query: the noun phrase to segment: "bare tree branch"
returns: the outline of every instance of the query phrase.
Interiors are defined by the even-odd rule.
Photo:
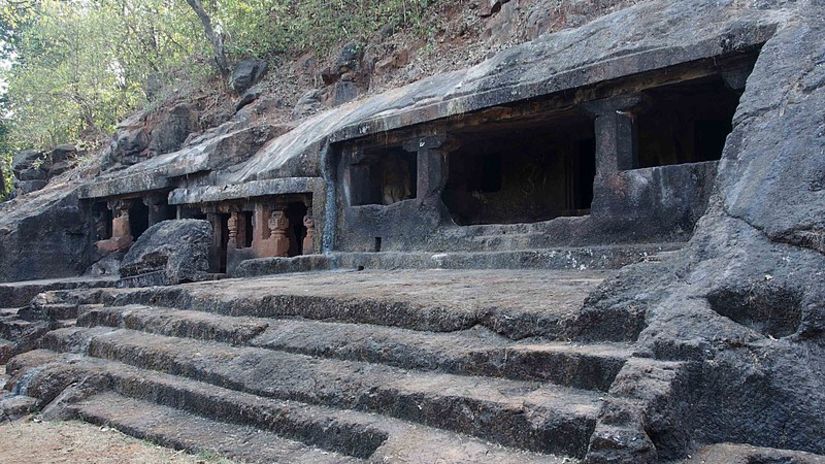
[[[215,65],[218,70],[225,79],[229,74],[229,68],[225,54],[223,40],[220,34],[216,33],[212,26],[211,18],[205,10],[200,0],[185,0],[195,12],[199,18],[203,26],[205,34],[212,45],[214,55]]]

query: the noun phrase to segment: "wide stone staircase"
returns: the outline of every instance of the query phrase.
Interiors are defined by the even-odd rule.
[[[40,311],[58,310],[63,319],[76,317],[76,325],[51,331],[40,340],[40,348],[14,357],[8,365],[12,392],[37,398],[45,413],[113,426],[129,434],[176,448],[213,451],[248,462],[417,462],[574,463],[586,458],[604,405],[618,400],[609,388],[632,355],[632,343],[641,327],[643,315],[618,311],[595,318],[582,308],[586,295],[608,274],[576,272],[527,272],[504,278],[497,272],[411,271],[383,278],[362,273],[323,273],[201,283],[168,288],[55,292],[40,300]]]

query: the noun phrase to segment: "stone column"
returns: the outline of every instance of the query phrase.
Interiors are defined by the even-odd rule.
[[[229,216],[227,225],[228,231],[228,248],[238,248],[238,234],[240,219],[240,214],[236,211],[232,211]]]
[[[315,224],[314,220],[310,215],[306,215],[303,219],[303,223],[306,228],[306,234],[303,240],[302,247],[302,254],[307,255],[315,253],[314,247],[315,243]]]
[[[585,107],[595,118],[596,158],[596,166],[597,178],[604,178],[622,170],[633,169],[637,164],[638,153],[636,124],[633,111],[642,101],[642,97],[637,95],[605,99],[587,103]]]
[[[252,242],[253,248],[258,255],[262,257],[261,250],[262,243],[270,237],[270,230],[268,226],[271,210],[268,206],[263,203],[256,203],[254,209],[254,215],[253,219],[254,223],[254,234]]]
[[[417,137],[404,143],[403,150],[417,153],[417,199],[423,199],[440,195],[446,185],[448,174],[448,166],[446,154],[442,148],[447,140],[444,134]]]
[[[288,233],[289,221],[284,211],[280,210],[272,210],[267,226],[270,232],[269,238],[262,240],[259,253],[263,257],[284,257],[288,256],[290,242]]]
[[[224,231],[222,225],[221,215],[214,212],[207,212],[206,217],[207,221],[211,224],[213,232],[213,243],[210,252],[210,268],[212,272],[220,272],[221,268],[222,254],[225,254],[225,250],[222,250],[223,237]]]
[[[284,211],[277,210],[272,212],[268,223],[270,231],[270,239],[272,242],[272,256],[280,257],[284,257],[288,256],[289,247],[290,243],[288,235],[289,221]]]
[[[130,202],[126,200],[113,201],[108,203],[108,207],[112,212],[112,235],[109,239],[98,241],[96,245],[100,252],[108,253],[127,250],[132,244],[134,239],[131,234],[130,226],[129,213]]]
[[[148,226],[150,227],[166,219],[169,206],[168,207],[166,196],[154,194],[153,195],[149,195],[143,198],[143,203],[148,207]]]

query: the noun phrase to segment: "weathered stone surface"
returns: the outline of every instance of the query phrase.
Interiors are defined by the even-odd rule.
[[[84,211],[74,191],[47,188],[0,204],[0,282],[76,276],[81,274],[83,269],[89,265],[88,258],[91,250]]]
[[[825,149],[825,123],[817,109],[825,105],[825,68],[821,64],[825,46],[820,38],[825,32],[825,15],[822,2],[800,2],[799,19],[780,29],[765,45],[744,93],[719,168],[716,190],[708,213],[699,221],[694,237],[684,250],[665,263],[636,265],[604,284],[590,303],[613,307],[644,307],[649,326],[640,334],[640,348],[661,359],[678,359],[697,364],[680,382],[683,386],[664,395],[670,405],[664,405],[658,412],[671,415],[667,425],[645,419],[644,428],[657,448],[671,458],[688,453],[690,440],[701,442],[741,442],[820,453],[825,452],[820,430],[825,430],[825,421],[818,411],[825,407],[825,365],[823,359],[825,258],[818,235],[824,224],[825,197],[819,187]]]
[[[37,400],[31,397],[18,395],[12,395],[4,393],[0,393],[0,423],[17,420],[35,411],[36,410]]]
[[[292,112],[293,119],[302,119],[308,116],[310,116],[318,112],[322,106],[322,92],[318,89],[312,89],[300,97]]]
[[[252,58],[241,61],[234,67],[230,76],[229,85],[236,93],[241,94],[261,80],[268,70],[268,64],[266,61]]]
[[[16,178],[23,180],[35,180],[45,178],[45,172],[35,166],[46,162],[46,154],[38,150],[23,150],[14,155],[12,162],[12,170]]]
[[[686,249],[667,258],[627,268],[594,291],[602,276],[584,273],[579,280],[547,274],[455,271],[432,271],[405,278],[386,272],[280,276],[251,282],[237,280],[146,290],[99,292],[100,302],[158,304],[230,315],[333,320],[337,323],[378,324],[397,330],[456,332],[479,326],[510,339],[537,337],[637,342],[596,415],[589,404],[587,414],[563,435],[551,408],[565,409],[568,392],[538,405],[524,399],[529,385],[480,379],[477,384],[418,372],[411,375],[377,364],[406,362],[420,368],[411,352],[418,341],[441,366],[455,361],[433,337],[377,330],[328,327],[318,331],[293,323],[307,338],[272,332],[269,347],[284,351],[175,339],[197,325],[240,333],[234,324],[187,315],[167,325],[145,318],[126,329],[63,330],[51,336],[51,349],[81,351],[84,344],[93,348],[79,366],[54,368],[66,382],[105,368],[119,395],[142,395],[138,400],[196,402],[191,380],[211,382],[236,390],[379,412],[542,451],[561,450],[594,463],[643,463],[684,458],[697,444],[733,441],[823,453],[825,294],[823,166],[825,89],[823,1],[670,2],[654,0],[640,3],[580,27],[512,48],[473,68],[441,75],[309,118],[292,131],[264,144],[250,160],[215,158],[203,151],[229,132],[213,133],[177,152],[149,160],[87,188],[89,196],[117,195],[152,188],[178,188],[171,197],[184,200],[241,198],[305,179],[335,181],[328,162],[341,142],[434,120],[592,85],[588,91],[599,92],[598,84],[632,74],[763,48],[745,88],[720,164],[611,173],[617,187],[611,191],[638,208],[627,229],[612,229],[600,238],[627,239],[625,231],[665,224],[681,229],[674,238],[686,238],[707,201],[710,205]],[[577,218],[536,229],[527,226],[466,228],[431,247],[460,246],[479,251],[542,243],[542,235],[562,236],[562,240],[592,239],[601,222]],[[347,213],[362,221],[375,220],[362,232],[391,231],[418,233],[443,220],[439,208],[413,199],[392,209],[368,206]],[[181,376],[178,395],[153,395],[133,382],[151,369]],[[419,259],[402,253],[412,241],[383,242],[386,252],[358,252],[358,261]],[[500,268],[525,262],[488,252],[481,258]],[[433,213],[414,227],[404,219],[425,206]],[[644,215],[647,204],[667,204],[668,215],[648,217]],[[209,397],[232,398],[225,410],[241,410],[237,391]],[[165,274],[165,268],[149,258],[138,271]],[[438,256],[450,267],[462,267],[466,255]],[[113,360],[146,368],[131,377]],[[109,417],[91,402],[83,405],[89,417]],[[247,267],[278,269],[280,264],[256,262]],[[594,210],[610,211],[614,203],[595,203]],[[167,331],[154,336],[133,332],[138,329]],[[191,185],[177,178],[198,173]],[[321,354],[340,357],[334,361],[314,359]],[[519,259],[540,259],[528,250]],[[372,345],[371,333],[387,337]],[[475,423],[491,418],[487,430]],[[533,435],[534,426],[551,435]],[[714,191],[699,188],[715,181]],[[562,413],[562,422],[578,417]],[[680,208],[702,202],[702,208]],[[220,406],[206,412],[218,416]]]
[[[115,280],[111,279],[110,276],[105,277],[99,276],[93,277],[77,277],[71,278],[19,281],[4,283],[0,283],[0,307],[21,307],[27,305],[38,294],[57,290],[88,289],[114,286]]]
[[[210,248],[212,241],[212,228],[208,221],[192,220],[171,220],[161,222],[151,227],[141,236],[124,257],[120,267],[121,278],[130,278],[152,273],[160,273],[160,283],[167,285],[195,281],[204,279],[209,269]]]
[[[236,112],[240,110],[247,105],[253,102],[259,98],[263,95],[263,90],[258,86],[254,86],[242,93],[239,99],[235,106],[235,110]]]
[[[163,189],[171,185],[170,178],[231,166],[247,159],[273,138],[289,129],[289,127],[263,124],[238,128],[230,127],[215,133],[192,139],[189,145],[176,152],[157,156],[133,166],[98,177],[94,182],[87,183],[80,188],[80,197],[90,198],[114,196],[126,193],[139,192]]]
[[[151,133],[151,141],[147,148],[152,152],[150,156],[165,154],[179,150],[189,135],[200,130],[198,112],[193,105],[186,103],[183,103],[173,106],[169,111],[164,113]]]

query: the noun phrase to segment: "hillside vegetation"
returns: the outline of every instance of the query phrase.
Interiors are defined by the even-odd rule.
[[[48,146],[66,142],[93,147],[109,135],[118,121],[136,109],[161,100],[167,92],[201,88],[215,75],[211,45],[197,16],[186,0],[0,0],[0,59],[3,63],[0,80],[7,83],[1,104],[4,116],[0,130],[0,158],[7,168],[12,153],[23,148]],[[287,60],[309,51],[321,54],[345,40],[359,39],[379,29],[417,24],[430,0],[201,0],[225,46],[226,58],[231,63],[252,56],[271,60]]]

